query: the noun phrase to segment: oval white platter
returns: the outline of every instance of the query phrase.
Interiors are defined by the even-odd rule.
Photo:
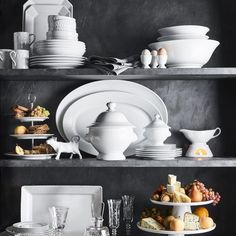
[[[66,136],[63,129],[63,121],[64,115],[66,111],[70,106],[72,104],[76,101],[91,94],[108,91],[106,92],[119,91],[139,96],[144,98],[159,110],[162,115],[163,121],[168,124],[168,114],[167,109],[164,103],[160,97],[156,93],[150,89],[142,85],[133,82],[121,80],[103,80],[89,83],[79,87],[72,91],[67,95],[63,98],[58,107],[56,113],[56,125],[59,132],[62,137],[67,140]]]
[[[18,139],[23,139],[21,140],[28,139],[46,139],[54,135],[55,134],[24,134],[20,135],[16,134],[11,134],[10,136],[15,138]]]
[[[80,149],[85,152],[95,155],[97,155],[97,151],[95,149],[85,138],[88,131],[88,126],[95,122],[95,120],[100,113],[107,110],[106,104],[109,102],[116,102],[116,110],[123,113],[129,121],[135,126],[134,130],[138,136],[138,140],[130,145],[125,152],[127,156],[135,154],[135,145],[142,143],[146,139],[143,135],[143,128],[147,125],[152,121],[155,114],[159,114],[161,115],[159,110],[145,99],[137,95],[132,94],[118,91],[114,92],[103,92],[92,94],[78,100],[71,105],[67,110],[64,115],[63,124],[63,129],[66,136],[67,140],[71,140],[72,136],[80,136]]]
[[[31,160],[44,160],[51,159],[51,157],[56,155],[56,153],[52,154],[38,154],[24,155],[20,155],[12,153],[6,153],[3,155],[15,157],[18,159]]]
[[[18,118],[15,118],[18,120],[22,122],[41,122],[46,120],[50,118],[48,117],[22,117]]]
[[[158,201],[151,199],[150,200],[151,202],[155,204],[169,206],[194,206],[207,205],[213,203],[213,200],[206,201],[196,202],[185,203],[171,202],[166,202]]]
[[[140,222],[138,222],[137,225],[138,228],[143,231],[151,233],[162,234],[174,235],[176,234],[180,235],[193,234],[199,234],[209,232],[215,229],[216,228],[216,224],[214,224],[214,226],[212,228],[208,229],[190,230],[180,231],[160,230],[156,230],[145,228],[140,226]]]

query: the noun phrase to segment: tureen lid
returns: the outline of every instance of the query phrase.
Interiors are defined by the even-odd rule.
[[[106,104],[106,105],[108,109],[100,114],[99,114],[94,123],[90,126],[88,127],[96,127],[113,126],[123,126],[134,127],[127,119],[123,113],[116,111],[116,103],[110,102]]]
[[[146,128],[172,128],[170,127],[162,120],[161,119],[161,118],[159,114],[156,114],[154,119],[150,124],[145,127]]]

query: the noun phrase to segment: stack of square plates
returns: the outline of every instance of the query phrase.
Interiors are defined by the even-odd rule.
[[[149,146],[137,147],[135,151],[137,157],[149,158],[155,160],[169,160],[174,159],[177,157],[183,156],[182,155],[182,148],[177,148],[170,145],[163,145],[159,146]]]
[[[58,68],[63,69],[69,69],[74,68],[78,66],[84,65],[86,59],[85,57],[64,55],[36,55],[38,56],[34,56],[30,57],[30,59],[29,63],[30,67],[36,67],[34,68],[41,67],[56,69]]]

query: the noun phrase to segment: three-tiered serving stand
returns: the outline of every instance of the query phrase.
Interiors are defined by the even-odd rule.
[[[38,140],[47,139],[55,134],[12,134],[10,136],[15,138],[19,140],[31,140],[31,149],[33,149],[35,140]],[[21,159],[36,160],[43,160],[48,159],[57,154],[28,154],[22,155],[10,153],[7,153],[4,155],[16,157],[21,157]],[[42,122],[50,118],[48,117],[33,117],[27,116],[29,117],[23,117],[15,118],[21,122],[29,123],[32,125],[30,126],[34,126],[35,122]],[[36,101],[36,96],[32,95],[34,94],[29,94],[28,97],[28,102],[29,100],[31,110],[33,110],[34,106],[34,102]]]
[[[167,202],[158,201],[151,199],[150,199],[152,203],[159,205],[168,206],[172,206],[172,215],[177,218],[183,219],[184,218],[184,214],[187,212],[191,213],[191,206],[198,206],[211,204],[214,201],[212,200],[208,201],[194,202],[187,203]],[[138,222],[137,225],[140,230],[145,231],[151,233],[162,234],[166,234],[170,236],[174,236],[172,235],[178,236],[182,236],[192,234],[199,234],[209,232],[215,229],[216,225],[216,224],[211,228],[207,229],[191,230],[178,231],[162,230],[156,230],[145,228],[140,226],[140,222]]]

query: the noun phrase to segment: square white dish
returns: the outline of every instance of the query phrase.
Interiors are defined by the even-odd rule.
[[[51,186],[47,185],[43,186],[37,185],[39,186],[22,186],[21,191],[21,221],[31,221],[43,223],[49,223],[49,215],[48,206],[64,206],[69,207],[69,210],[66,225],[64,231],[66,235],[74,235],[83,236],[86,228],[91,225],[92,215],[91,208],[92,200],[94,203],[95,215],[99,215],[101,210],[101,202],[103,201],[102,190],[102,186],[79,186],[53,185]]]

